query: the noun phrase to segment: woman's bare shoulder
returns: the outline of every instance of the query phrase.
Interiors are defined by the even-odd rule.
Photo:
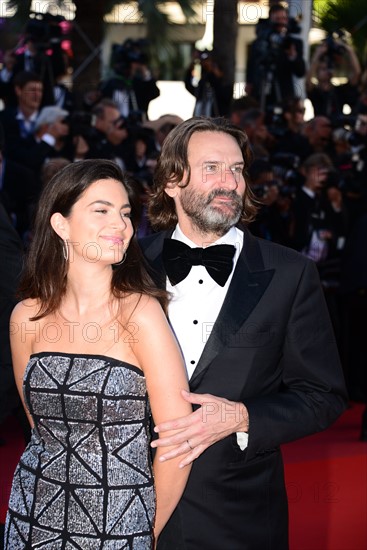
[[[29,321],[32,317],[36,316],[39,311],[40,307],[39,301],[35,299],[25,299],[25,300],[18,302],[14,308],[11,315],[11,322],[24,322]]]
[[[124,318],[132,321],[144,323],[150,323],[152,320],[164,317],[164,312],[158,300],[154,297],[145,294],[133,293],[123,299],[121,311]]]

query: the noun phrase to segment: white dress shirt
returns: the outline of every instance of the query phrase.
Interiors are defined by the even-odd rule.
[[[222,287],[213,280],[203,265],[193,266],[186,278],[173,287],[167,277],[167,289],[172,296],[168,309],[169,319],[181,348],[189,379],[191,377],[196,367],[224,301],[231,281],[238,258],[243,246],[243,232],[233,226],[225,235],[215,242],[208,245],[229,244],[235,246],[236,250],[233,260],[233,269],[224,287]],[[178,240],[193,248],[198,246],[185,236],[177,224],[171,238]],[[242,432],[237,434],[237,440],[242,450],[246,447],[248,435]]]

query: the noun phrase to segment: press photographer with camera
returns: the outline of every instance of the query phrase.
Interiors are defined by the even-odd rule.
[[[125,159],[128,152],[128,148],[127,143],[129,135],[129,128],[127,124],[127,120],[121,115],[117,104],[112,100],[107,98],[103,98],[93,108],[91,112],[81,111],[76,111],[71,114],[69,121],[74,153],[74,160],[93,159],[104,159],[113,160],[123,169],[125,169]]]
[[[224,75],[213,56],[212,52],[207,50],[201,51],[196,50],[193,55],[193,60],[186,71],[184,80],[186,89],[196,98],[193,116],[207,116],[211,117],[228,116],[233,94],[232,86],[228,86],[224,81]],[[199,81],[195,84],[195,66],[199,65],[200,76]]]
[[[113,74],[111,78],[101,82],[100,87],[102,97],[110,98],[117,103],[122,116],[129,119],[134,118],[137,122],[142,122],[147,119],[147,113],[150,101],[156,98],[160,95],[160,91],[148,67],[148,57],[146,50],[148,45],[146,41],[142,39],[138,40],[127,39],[122,45],[114,45],[112,51],[112,64]]]
[[[273,166],[269,161],[261,159],[255,159],[249,168],[248,173],[249,177],[250,187],[257,200],[259,207],[255,220],[248,225],[250,232],[254,235],[261,238],[287,246],[289,245],[289,239],[290,225],[292,221],[292,198],[282,181],[275,176]]]
[[[303,163],[300,170],[304,178],[303,183],[296,194],[293,206],[294,218],[294,223],[291,234],[292,240],[292,246],[303,254],[316,262],[321,275],[326,262],[336,258],[340,259],[340,253],[343,248],[347,231],[347,212],[343,200],[343,196],[339,186],[338,175],[329,156],[323,153],[315,153],[308,157]]]
[[[299,97],[286,99],[282,105],[282,111],[277,120],[277,126],[273,123],[269,128],[275,137],[275,141],[273,153],[283,153],[295,155],[302,161],[306,159],[313,151],[308,139],[303,134],[305,123],[304,117],[305,113],[304,101]]]
[[[314,109],[315,116],[327,116],[334,124],[338,124],[343,114],[343,107],[346,103],[353,111],[358,99],[358,85],[361,73],[361,67],[357,56],[352,46],[348,44],[343,33],[340,31],[337,38],[331,34],[317,47],[311,59],[310,66],[306,76],[306,91]],[[347,82],[336,86],[333,76],[344,74]]]
[[[293,77],[302,78],[305,73],[305,62],[303,58],[303,42],[293,35],[301,31],[295,20],[289,18],[288,11],[280,4],[271,5],[268,20],[259,20],[256,31],[257,37],[252,44],[246,71],[246,93],[259,100],[262,109],[268,111],[277,105],[281,105],[285,99],[300,95],[294,84]]]
[[[367,213],[367,106],[360,106],[356,118],[352,132],[347,132],[346,136],[350,149],[346,160],[342,163],[341,168],[348,167],[348,171],[345,173],[343,190],[347,206],[353,223],[358,219]]]
[[[63,32],[61,24],[65,19],[61,16],[57,16],[47,13],[43,14],[39,13],[33,13],[33,18],[30,18],[25,28],[24,36],[21,42],[20,47],[17,51],[14,69],[14,76],[18,73],[24,71],[31,71],[38,74],[43,84],[43,105],[51,105],[55,104],[54,88],[59,77],[65,74],[66,70],[66,62],[65,55],[61,46]]]

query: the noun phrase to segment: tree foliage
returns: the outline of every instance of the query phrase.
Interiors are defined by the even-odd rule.
[[[314,0],[314,9],[320,20],[321,27],[329,33],[335,32],[340,29],[344,29],[350,33],[353,44],[359,57],[362,62],[366,62],[367,23],[366,0]]]

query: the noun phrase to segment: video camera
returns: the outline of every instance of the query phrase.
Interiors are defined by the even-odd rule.
[[[63,34],[62,26],[61,24],[66,21],[64,17],[55,15],[49,13],[41,14],[43,13],[30,12],[31,16],[26,26],[25,31],[26,40],[31,40],[39,51],[46,50],[53,44],[61,42]]]
[[[294,197],[299,186],[300,180],[300,175],[299,171],[300,159],[298,155],[287,153],[283,153],[279,152],[272,155],[271,159],[274,175],[280,181],[279,190],[280,195]]]
[[[293,35],[301,33],[301,28],[295,18],[289,18],[288,26],[285,33],[278,32],[278,24],[268,19],[259,19],[256,29],[256,35],[258,40],[261,45],[260,49],[262,54],[260,61],[263,64],[273,63],[278,57],[280,51],[288,49],[293,40],[292,34]]]
[[[327,50],[325,55],[329,68],[333,67],[335,63],[335,57],[344,55],[346,48],[340,41],[345,42],[346,38],[345,32],[340,29],[339,30],[328,34],[324,41],[327,46]]]
[[[96,117],[94,114],[82,111],[75,111],[63,119],[63,122],[69,125],[70,131],[70,136],[81,136],[88,141],[94,138],[96,133],[95,129],[95,125]]]
[[[116,73],[122,76],[129,76],[130,68],[132,63],[143,64],[148,64],[148,56],[146,50],[149,43],[144,39],[140,39],[134,40],[129,38],[120,45],[118,44],[112,44],[112,64]],[[134,76],[139,76],[135,74]]]

